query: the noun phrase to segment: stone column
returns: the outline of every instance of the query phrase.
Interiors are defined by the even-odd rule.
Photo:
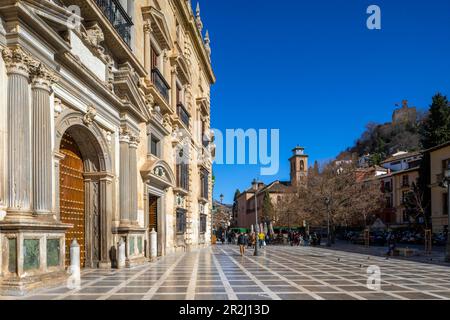
[[[101,244],[100,251],[101,255],[100,268],[106,268],[111,267],[110,256],[110,248],[112,245],[112,240],[110,235],[111,227],[111,218],[113,210],[111,201],[110,196],[113,192],[113,175],[107,175],[104,177],[100,178],[100,220]]]
[[[131,223],[136,224],[138,223],[137,211],[138,207],[137,182],[138,184],[137,155],[137,150],[139,142],[139,138],[136,136],[132,136],[130,140],[129,149],[129,180],[130,186],[129,190],[130,208],[130,219]]]
[[[32,58],[19,47],[7,48],[3,50],[2,55],[6,65],[8,77],[7,110],[7,114],[8,152],[7,159],[8,195],[7,199],[8,203],[8,218],[16,218],[31,215],[31,145],[30,141],[31,129],[30,122],[29,75],[30,68],[33,63]]]
[[[144,64],[145,70],[151,74],[151,33],[152,29],[151,28],[151,24],[150,20],[147,20],[144,24]]]
[[[120,180],[119,178],[120,188],[119,190],[120,194],[120,225],[129,225],[130,219],[130,200],[129,196],[130,192],[129,181],[130,183],[129,172],[130,171],[129,164],[130,157],[129,154],[129,140],[130,142],[129,134],[127,130],[123,130],[120,135],[119,141],[120,145]]]
[[[171,70],[171,105],[176,114],[177,110],[177,98],[176,100],[177,94],[177,74],[178,76],[177,68],[175,65]]]
[[[54,156],[54,170],[55,174],[54,179],[55,189],[54,187],[55,193],[54,212],[56,215],[58,221],[60,221],[60,191],[59,193],[60,187],[60,165],[61,161],[65,158],[65,155],[61,153],[55,151]]]
[[[53,73],[46,68],[42,64],[32,70],[31,78],[32,88],[32,146],[33,164],[32,168],[33,176],[33,205],[34,213],[41,214],[50,214],[52,210],[52,153],[51,136],[52,132],[51,125],[51,116],[50,103],[51,87],[57,80]]]

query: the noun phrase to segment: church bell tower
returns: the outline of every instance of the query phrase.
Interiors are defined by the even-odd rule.
[[[308,155],[305,154],[303,147],[298,146],[292,150],[293,156],[289,159],[290,163],[290,174],[291,182],[292,186],[299,186],[302,184],[306,183],[306,179],[308,171]]]

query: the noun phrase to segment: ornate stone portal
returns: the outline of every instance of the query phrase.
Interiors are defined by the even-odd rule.
[[[141,11],[144,19],[133,19],[137,25],[116,29],[109,16],[97,8],[99,2],[71,1],[81,9],[79,25],[72,28],[65,22],[74,20],[74,14],[59,1],[19,0],[5,3],[0,9],[0,180],[0,294],[21,294],[38,287],[59,283],[67,278],[65,270],[71,240],[77,240],[80,246],[83,266],[87,268],[109,268],[118,266],[118,250],[125,251],[124,266],[132,266],[150,261],[150,225],[157,228],[157,255],[165,255],[203,244],[199,239],[197,229],[199,217],[198,198],[200,193],[198,168],[194,165],[183,169],[183,179],[179,179],[179,169],[173,157],[178,141],[185,139],[187,149],[196,153],[203,147],[193,119],[199,119],[195,106],[196,96],[209,96],[209,85],[215,81],[206,44],[196,27],[194,18],[185,1],[151,3],[149,7],[133,8]],[[185,135],[176,135],[180,126],[185,127]],[[184,109],[184,126],[177,114]],[[182,203],[176,204],[176,195],[182,196]],[[208,102],[201,112],[209,114]],[[119,11],[125,18],[129,8]],[[204,130],[210,126],[208,117],[205,121]],[[177,217],[177,209],[184,209],[183,214]]]
[[[2,251],[1,263],[0,294],[21,294],[25,291],[50,283],[57,283],[66,279],[64,264],[64,232],[70,227],[55,220],[52,214],[51,136],[50,95],[52,84],[57,80],[49,70],[31,58],[22,48],[16,47],[3,49],[2,55],[7,69],[8,79],[7,113],[8,131],[8,155],[7,178],[9,182],[7,216],[0,223],[0,244]],[[30,103],[30,90],[32,91]],[[32,135],[33,141],[29,140]]]

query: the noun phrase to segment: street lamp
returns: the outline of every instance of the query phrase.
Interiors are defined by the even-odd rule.
[[[256,179],[254,179],[253,184],[253,188],[255,191],[255,247],[254,256],[258,256],[259,255],[258,248],[259,233],[258,230],[259,229],[258,222],[257,200],[258,187],[258,183]]]
[[[330,212],[329,208],[330,204],[330,198],[328,197],[325,198],[325,202],[327,209],[326,208],[327,212],[327,247],[331,247],[330,227]]]
[[[450,161],[449,161],[447,166],[447,170],[445,172],[445,180],[447,188],[447,199],[448,203],[447,208],[448,212],[447,213],[448,217],[447,232],[447,239],[446,254],[445,258],[446,262],[450,262]]]

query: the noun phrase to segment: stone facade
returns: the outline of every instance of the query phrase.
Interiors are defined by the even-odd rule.
[[[398,225],[411,223],[410,218],[406,213],[406,209],[404,203],[405,196],[412,190],[414,184],[418,184],[419,172],[419,166],[413,167],[398,171],[388,173],[377,177],[381,181],[382,189],[385,199],[385,208],[377,216],[386,224]]]
[[[194,13],[189,0],[61,0],[57,1],[5,0],[0,7],[0,111],[4,116],[0,117],[0,278],[0,294],[22,294],[31,289],[63,281],[67,278],[68,245],[73,238],[79,240],[85,268],[117,268],[117,245],[122,238],[126,245],[126,266],[141,264],[149,260],[150,234],[153,228],[157,233],[158,256],[206,246],[210,243],[213,141],[210,131],[210,85],[216,81],[211,66],[209,33],[203,31],[199,7]]]
[[[446,169],[450,160],[450,142],[431,149],[426,151],[430,153],[430,157],[431,203],[431,214],[433,233],[439,233],[444,232],[444,230],[448,228],[449,222],[448,210],[449,202],[448,189],[444,187],[443,181]]]

